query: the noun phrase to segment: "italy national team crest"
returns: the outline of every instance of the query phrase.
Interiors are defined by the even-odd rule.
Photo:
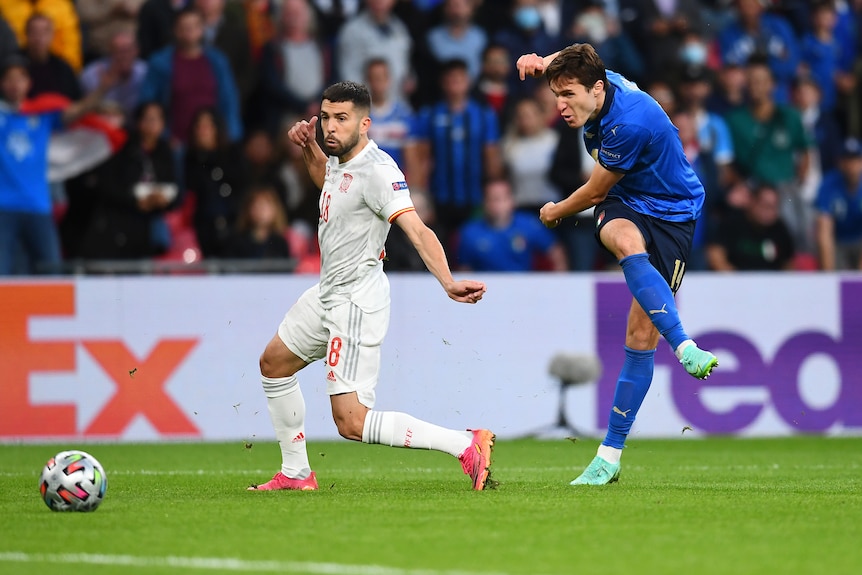
[[[600,227],[605,217],[605,211],[602,211],[598,216],[596,220],[596,228]]]
[[[339,187],[339,191],[343,193],[347,193],[348,189],[351,184],[353,180],[353,176],[346,172],[343,176],[341,183]]]

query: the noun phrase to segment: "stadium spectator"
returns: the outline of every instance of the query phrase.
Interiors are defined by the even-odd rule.
[[[515,105],[512,122],[502,140],[501,148],[504,164],[509,175],[516,209],[537,212],[546,202],[559,200],[561,196],[548,178],[559,139],[559,134],[545,124],[541,106],[535,98],[524,98]]]
[[[302,158],[301,149],[290,142],[288,135],[290,128],[297,122],[295,117],[286,120],[278,134],[275,163],[278,168],[278,177],[285,191],[285,204],[291,219],[291,230],[305,235],[307,240],[316,241],[316,229],[319,218],[319,207],[318,203],[320,190],[316,189],[306,169]],[[295,242],[291,242],[292,249],[296,248]]]
[[[7,61],[8,57],[18,53],[19,48],[17,38],[7,22],[0,12],[0,62],[3,62]]]
[[[841,151],[843,130],[838,122],[836,114],[824,113],[820,106],[820,84],[810,76],[805,75],[799,77],[795,82],[792,93],[793,105],[799,113],[804,129],[816,146],[811,148],[811,171],[816,171],[818,176],[837,168],[837,161]],[[807,180],[813,179],[810,175]]]
[[[389,154],[400,166],[403,162],[404,149],[407,144],[413,121],[413,111],[406,102],[391,100],[391,79],[387,61],[383,59],[374,59],[368,62],[365,82],[369,89],[372,100],[370,115],[372,122],[368,132],[369,136],[378,146],[382,150]]]
[[[316,37],[315,17],[308,0],[284,0],[282,7],[277,36],[263,47],[260,68],[263,106],[266,127],[273,133],[281,126],[286,116],[313,116],[319,103],[319,96],[327,82],[330,69],[328,50]]]
[[[225,253],[226,257],[234,259],[287,259],[291,256],[290,247],[286,238],[289,229],[287,215],[275,189],[271,187],[253,187],[247,192],[238,216],[236,230],[227,243]]]
[[[227,0],[194,0],[193,6],[201,13],[204,25],[204,44],[219,49],[229,62],[238,93],[241,109],[243,109],[251,94],[256,82],[256,69],[252,61],[252,52],[242,6],[233,2],[226,4]]]
[[[852,54],[848,55],[842,46],[836,32],[838,22],[836,10],[832,0],[817,0],[812,7],[811,20],[811,30],[803,36],[801,48],[801,66],[803,74],[810,74],[817,82],[821,95],[821,112],[832,114],[841,95],[847,95],[855,88],[855,80],[853,74],[854,59]]]
[[[672,87],[669,82],[663,80],[655,79],[648,83],[645,87],[645,91],[654,99],[655,99],[668,116],[673,115],[677,108],[677,103],[676,96]]]
[[[791,269],[795,252],[794,242],[790,232],[780,215],[780,196],[774,187],[767,185],[760,185],[751,190],[742,210],[732,210],[719,223],[715,231],[711,234],[706,248],[707,258],[711,269],[724,272],[733,271],[775,271]]]
[[[158,103],[150,102],[140,106],[135,114],[133,130],[124,148],[109,160],[104,167],[90,225],[81,245],[80,255],[88,259],[143,259],[165,252],[171,244],[163,214],[179,202],[180,196],[174,174],[174,162],[169,144],[162,136],[165,126],[164,110]]]
[[[771,70],[764,59],[753,58],[746,67],[748,90],[748,106],[736,109],[726,116],[733,141],[736,166],[743,177],[774,186],[782,196],[782,218],[794,234],[796,248],[804,252],[812,251],[813,216],[811,201],[801,197],[799,185],[808,175],[812,143],[803,127],[799,113],[792,107],[777,102],[774,98],[774,82]]]
[[[146,0],[139,10],[137,31],[138,43],[141,55],[144,59],[148,59],[154,54],[171,44],[174,39],[175,19],[180,13],[191,5],[192,0]]]
[[[531,53],[548,54],[560,49],[565,43],[560,36],[552,37],[543,28],[542,19],[537,0],[514,0],[511,5],[510,22],[493,37],[493,42],[504,46],[510,55]],[[511,74],[509,78],[509,85],[510,94],[517,99],[531,95],[539,84],[539,79],[529,78],[519,83],[517,75]]]
[[[702,66],[690,65],[684,68],[681,76],[680,91],[681,109],[691,115],[696,132],[700,170],[696,170],[706,190],[706,205],[712,207],[720,200],[723,189],[735,181],[736,176],[733,168],[734,154],[733,143],[729,129],[723,117],[708,110],[706,104],[712,92],[712,78],[708,69]]]
[[[494,111],[469,98],[470,86],[466,63],[456,59],[443,65],[440,78],[444,100],[420,110],[417,116],[410,144],[406,150],[407,172],[411,175],[413,187],[421,191],[429,190],[434,201],[439,233],[445,248],[451,249],[452,235],[482,206],[482,180],[498,178],[502,171],[497,120]]]
[[[500,131],[504,129],[506,121],[509,115],[511,103],[509,95],[509,79],[513,68],[510,56],[506,48],[498,44],[489,44],[483,53],[482,60],[482,69],[472,94],[472,98],[478,102],[492,109],[496,114]]]
[[[577,16],[568,35],[575,42],[587,42],[594,46],[596,50],[610,69],[617,70],[632,81],[639,82],[646,78],[646,65],[633,42],[622,30],[618,21],[606,14],[601,1],[592,1],[587,3],[583,9]]]
[[[858,139],[850,138],[844,142],[837,169],[826,174],[820,187],[815,203],[817,213],[817,245],[821,268],[825,270],[862,270],[862,144]]]
[[[282,198],[286,198],[286,191],[280,176],[280,169],[274,141],[266,130],[256,130],[247,135],[243,145],[242,156],[244,177],[248,186],[267,187],[274,187]]]
[[[275,37],[275,25],[272,13],[272,9],[270,0],[242,0],[245,13],[245,22],[247,27],[252,55],[254,62],[259,61],[263,46]]]
[[[308,289],[290,309],[260,358],[261,379],[275,433],[281,447],[282,467],[268,483],[250,486],[248,490],[318,490],[318,482],[309,464],[305,435],[305,402],[295,374],[309,364],[326,357],[327,387],[334,421],[342,437],[363,443],[437,450],[457,457],[474,490],[484,490],[489,479],[494,434],[488,430],[456,431],[424,422],[404,413],[373,409],[380,364],[380,345],[388,328],[390,309],[389,287],[380,257],[391,223],[402,227],[450,299],[465,303],[478,303],[486,290],[484,283],[468,280],[454,281],[438,238],[425,226],[412,207],[409,189],[399,168],[367,138],[370,96],[363,84],[344,82],[329,86],[323,93],[320,119],[327,155],[317,143],[316,119],[298,122],[290,131],[290,140],[303,149],[303,157],[311,177],[322,190],[319,233],[323,264],[318,285]]]
[[[734,110],[745,105],[746,101],[746,89],[747,83],[745,67],[729,63],[726,63],[718,69],[714,88],[706,104],[707,109],[711,112],[725,118]]]
[[[175,44],[157,52],[148,60],[148,70],[140,94],[140,101],[157,101],[166,109],[169,136],[175,143],[184,143],[188,134],[192,119],[198,109],[209,107],[216,108],[226,124],[229,141],[241,139],[242,131],[238,96],[228,61],[218,49],[207,46],[203,43],[204,30],[202,17],[199,12],[190,9],[180,12],[174,24]]]
[[[475,82],[479,76],[481,69],[481,58],[488,41],[485,31],[473,22],[473,18],[475,7],[475,0],[446,0],[443,5],[443,22],[429,31],[426,40],[430,53],[438,65],[450,60],[459,59],[467,63],[471,84]]]
[[[5,19],[16,35],[19,46],[24,47],[27,42],[27,27],[30,20],[36,14],[43,15],[51,21],[53,33],[49,51],[53,54],[63,59],[77,74],[81,69],[83,61],[82,54],[81,28],[73,0],[3,0],[0,4],[0,11]]]
[[[392,80],[391,99],[407,101],[407,96],[413,92],[412,85],[414,81],[410,72],[410,60],[413,41],[404,23],[392,13],[395,0],[366,0],[364,10],[347,21],[341,29],[337,41],[337,55],[338,75],[340,79],[358,82],[363,82],[366,66],[371,59],[382,58],[388,62]]]
[[[84,50],[85,60],[108,56],[111,51],[113,38],[121,31],[131,31],[131,34],[136,35],[138,13],[145,0],[76,0],[76,6],[82,28],[85,30],[84,39]]]
[[[458,243],[458,267],[462,270],[489,272],[523,272],[541,269],[564,271],[566,267],[566,254],[552,231],[544,227],[532,212],[517,211],[512,189],[507,179],[497,179],[485,183],[482,215],[469,221],[461,228]]]
[[[31,81],[30,98],[43,94],[50,93],[59,94],[73,100],[79,99],[81,94],[80,87],[76,73],[67,61],[51,52],[52,41],[54,34],[54,25],[48,17],[36,12],[28,21],[26,25],[26,44],[23,51],[29,62],[28,69]]]
[[[669,74],[678,68],[681,48],[688,34],[693,33],[700,34],[702,25],[699,0],[645,0],[640,3],[639,23],[643,28],[642,37],[644,41],[647,70],[646,77],[669,80]]]
[[[229,144],[223,121],[212,108],[201,108],[194,115],[187,144],[184,167],[185,188],[193,199],[194,210],[192,220],[199,247],[205,258],[224,257],[228,241],[234,232],[245,188],[239,144]]]
[[[791,82],[796,73],[799,62],[799,44],[792,28],[784,18],[778,15],[766,13],[762,0],[736,0],[737,17],[722,30],[719,37],[720,52],[723,63],[744,66],[754,56],[766,58],[774,79],[775,98],[777,102],[783,104],[788,102]]]
[[[30,89],[30,79],[25,59],[13,54],[3,63],[0,75],[0,88],[4,102],[0,109],[0,276],[14,273],[33,273],[56,272],[61,264],[60,246],[52,212],[52,203],[47,179],[49,139],[52,133],[73,122],[98,105],[100,99],[111,86],[112,78],[108,75],[103,76],[100,88],[82,100],[71,104],[62,110],[22,109]],[[20,268],[13,268],[13,262],[21,253]]]
[[[129,29],[118,29],[110,39],[108,55],[92,62],[86,66],[81,76],[80,81],[84,93],[90,93],[96,89],[102,75],[109,72],[116,77],[116,84],[105,96],[105,100],[117,103],[126,115],[129,120],[137,107],[139,94],[147,71],[147,64],[139,58],[135,34]]]

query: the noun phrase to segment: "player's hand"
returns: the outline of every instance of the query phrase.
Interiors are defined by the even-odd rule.
[[[316,125],[318,120],[318,116],[313,116],[310,121],[302,120],[295,123],[288,132],[288,138],[295,144],[303,148],[307,146],[311,142],[315,140],[316,136]]]
[[[474,304],[481,300],[486,290],[485,284],[481,282],[472,280],[453,281],[451,284],[446,286],[446,290],[450,298],[458,302]]]
[[[542,223],[548,228],[555,228],[563,220],[552,215],[553,210],[556,206],[555,202],[548,202],[540,209],[539,216]]]
[[[521,80],[525,80],[527,76],[531,76],[536,77],[541,76],[544,72],[544,59],[536,54],[532,53],[520,56],[517,61],[516,66]]]

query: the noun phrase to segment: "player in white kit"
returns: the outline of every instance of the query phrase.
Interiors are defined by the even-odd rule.
[[[474,489],[481,490],[488,484],[494,436],[489,430],[451,430],[425,422],[404,413],[373,410],[380,365],[380,347],[389,325],[390,301],[389,282],[383,271],[384,244],[393,221],[404,230],[427,266],[453,301],[476,304],[487,290],[482,282],[453,279],[440,241],[415,213],[403,173],[392,159],[368,138],[370,95],[364,84],[340,81],[323,92],[320,120],[326,152],[316,142],[317,117],[297,122],[289,131],[290,140],[301,147],[310,177],[321,190],[318,238],[321,252],[320,282],[305,292],[290,309],[260,358],[260,369],[269,411],[282,454],[282,468],[268,483],[250,486],[249,490],[316,490],[319,486],[308,461],[304,432],[305,404],[295,373],[318,359],[326,359],[326,376],[333,417],[339,432],[345,438],[366,443],[444,451],[458,458]]]

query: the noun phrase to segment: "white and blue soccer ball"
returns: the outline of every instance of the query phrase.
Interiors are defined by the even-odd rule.
[[[53,511],[93,511],[100,505],[104,498],[107,486],[107,479],[102,465],[91,455],[82,451],[73,450],[61,452],[49,459],[42,471],[39,483],[41,496],[46,505]]]

